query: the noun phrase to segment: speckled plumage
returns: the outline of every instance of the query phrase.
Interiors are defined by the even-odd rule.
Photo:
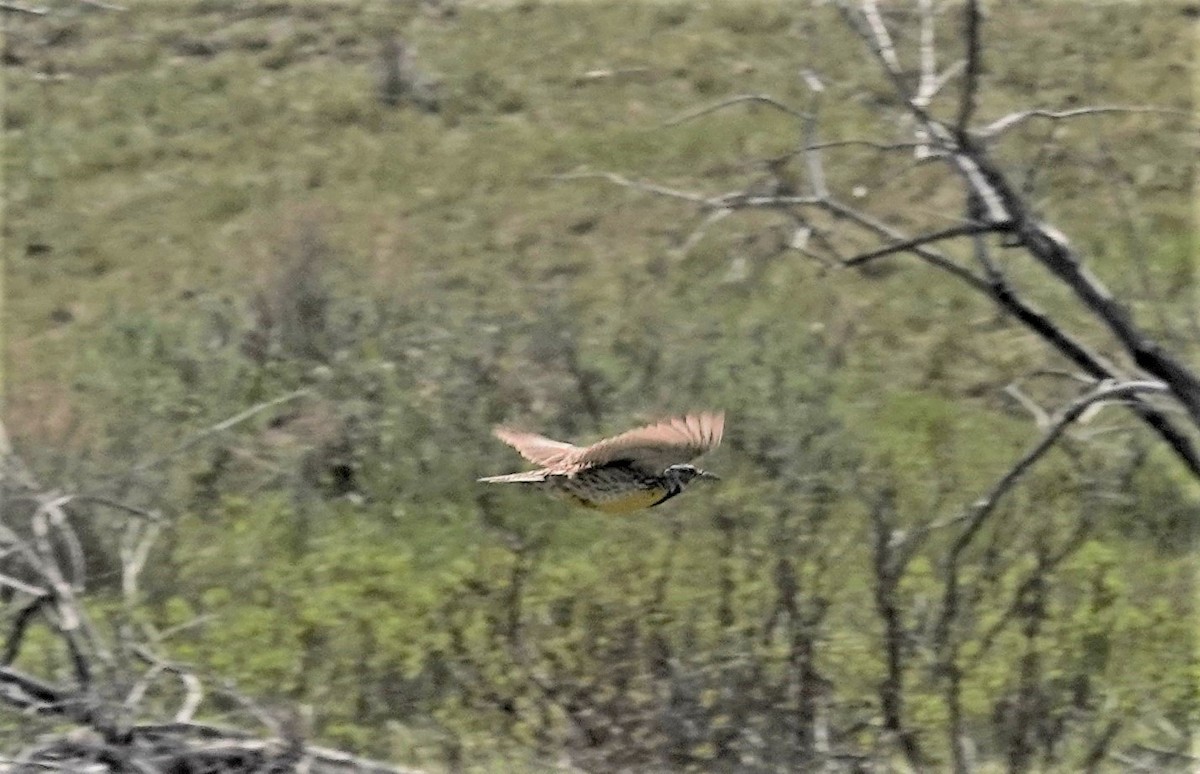
[[[496,437],[512,446],[527,459],[541,466],[538,470],[481,478],[485,483],[519,483],[552,492],[578,505],[611,513],[627,513],[655,506],[677,495],[696,477],[717,477],[686,463],[720,444],[725,418],[722,412],[701,412],[658,422],[582,447],[505,427],[494,429]]]

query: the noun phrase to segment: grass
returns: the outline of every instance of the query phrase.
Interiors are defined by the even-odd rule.
[[[885,85],[835,18],[781,2],[630,2],[465,4],[450,18],[386,2],[195,2],[134,2],[126,13],[62,14],[14,26],[4,110],[6,425],[24,449],[77,452],[113,471],[299,381],[316,384],[365,431],[369,484],[387,503],[322,505],[328,521],[301,535],[294,504],[265,484],[268,464],[293,465],[306,446],[269,450],[220,479],[216,457],[182,460],[163,488],[183,512],[179,539],[194,552],[176,575],[209,592],[285,540],[313,539],[312,577],[368,584],[374,571],[421,622],[442,576],[506,571],[511,558],[477,533],[475,495],[460,483],[513,460],[482,437],[488,422],[526,417],[585,438],[661,411],[720,404],[734,409],[726,485],[691,511],[702,525],[685,533],[670,604],[682,619],[712,603],[717,515],[735,514],[750,526],[735,550],[740,611],[749,619],[763,614],[776,518],[808,518],[815,498],[803,481],[830,476],[844,491],[830,526],[813,531],[845,565],[866,566],[861,480],[895,479],[902,521],[949,515],[976,497],[1032,441],[1033,423],[1000,390],[1035,369],[1063,366],[1044,346],[967,290],[903,257],[872,275],[829,270],[781,248],[795,228],[771,212],[734,216],[679,253],[701,220],[688,206],[592,180],[555,181],[557,173],[605,170],[711,195],[761,179],[762,161],[795,148],[799,129],[786,114],[742,105],[667,127],[681,113],[742,93],[768,93],[800,109],[811,99],[797,73],[811,66],[824,80],[823,139],[896,140],[898,129],[878,116]],[[1152,329],[1173,332],[1170,344],[1195,362],[1200,342],[1179,333],[1196,293],[1190,138],[1179,115],[1146,113],[1023,125],[996,147],[998,160],[1032,179],[1035,203],[1092,257],[1092,266]],[[981,119],[1023,108],[1127,103],[1189,110],[1193,55],[1179,12],[1049,2],[990,11]],[[531,605],[583,607],[591,586],[622,582],[598,607],[634,616],[644,580],[669,549],[669,524],[562,518],[557,505],[502,497],[500,511],[521,529],[553,535],[547,559],[534,575]],[[942,224],[961,209],[952,189],[928,166],[854,146],[826,152],[833,190],[906,228]],[[319,242],[327,258],[320,291],[336,301],[311,342],[319,356],[250,368],[238,353],[257,295],[275,298],[302,245]],[[1136,565],[1154,565],[1159,515],[1177,537],[1196,498],[1169,463],[1155,454],[1135,483],[1149,506],[1128,505],[1128,560],[1117,574],[1143,597],[1178,588],[1177,563],[1138,578]],[[1126,434],[1086,447],[1094,457],[1053,456],[1005,510],[1014,531],[994,539],[1012,549],[1021,531],[1067,523],[1080,506],[1077,467],[1123,459]],[[441,112],[381,106],[372,73],[380,35],[397,32],[417,47],[418,62],[442,80]],[[879,672],[870,605],[833,611],[828,650],[836,662],[865,667],[847,677],[866,696]],[[292,622],[251,609],[232,611],[233,636],[189,643],[182,654],[234,669],[237,631],[302,639]],[[1023,289],[1106,353],[1114,347],[1067,296],[1008,251],[999,253]],[[813,563],[800,573],[836,601],[867,599],[871,580],[862,572],[835,580]],[[250,685],[297,679],[294,653],[269,651]],[[1108,543],[1069,567],[1074,590],[1108,569]],[[574,352],[606,409],[589,417],[564,352]],[[1013,674],[1000,660],[970,690],[973,713]],[[239,577],[256,594],[291,588],[293,567]],[[356,571],[349,557],[365,545],[407,545],[391,564],[383,551]],[[1145,682],[1166,695],[1178,659],[1164,657],[1163,674],[1140,662]],[[1027,380],[1048,406],[1068,397],[1062,384]],[[908,578],[913,598],[934,593],[935,569]],[[341,717],[326,732],[352,741],[370,733]],[[1124,623],[1113,640],[1121,647],[1151,647]],[[248,542],[229,552],[219,538],[236,527]],[[916,714],[938,717],[939,698],[928,694]],[[997,596],[1011,592],[1019,567],[995,582]],[[957,93],[948,87],[933,106],[951,110]],[[318,614],[346,603],[335,594],[319,601]],[[381,750],[399,731],[362,742]],[[201,498],[205,474],[223,485]],[[725,632],[700,632],[715,649]],[[945,39],[942,64],[957,56]],[[1172,628],[1163,642],[1188,639]]]
[[[795,129],[782,116],[742,108],[670,129],[659,124],[685,109],[733,93],[764,91],[797,102],[804,94],[793,73],[809,61],[799,36],[800,16],[780,6],[720,5],[705,10],[668,4],[591,6],[584,20],[577,5],[529,5],[510,10],[466,6],[454,22],[413,18],[408,33],[429,69],[441,73],[449,96],[442,116],[386,110],[372,99],[373,36],[396,23],[378,6],[275,4],[225,18],[218,3],[170,8],[138,3],[127,13],[80,17],[61,23],[73,32],[47,56],[71,80],[46,86],[21,77],[12,79],[7,153],[12,252],[9,326],[15,352],[39,340],[40,364],[20,359],[18,373],[45,379],[63,353],[106,325],[107,311],[86,299],[101,296],[119,310],[185,315],[189,305],[174,302],[181,292],[239,287],[261,261],[265,230],[299,203],[317,202],[337,212],[332,229],[346,259],[357,269],[391,260],[427,266],[457,266],[466,275],[501,281],[524,297],[537,278],[494,271],[491,249],[511,254],[519,242],[521,263],[540,266],[579,253],[644,261],[663,250],[664,222],[678,221],[679,207],[590,184],[552,184],[546,176],[569,169],[602,168],[678,183],[735,169],[792,147]],[[1064,67],[998,76],[997,103],[1032,91],[1053,104],[1064,87],[1091,101],[1178,103],[1160,81],[1145,85],[1157,68],[1125,69],[1120,80],[1087,70],[1082,83]],[[1162,137],[1144,135],[1145,118],[1109,122],[1106,142],[1163,162]],[[831,98],[829,136],[851,135],[862,120]],[[1015,47],[1030,36],[995,36],[1004,64],[1041,61]],[[601,68],[644,68],[645,77],[579,83],[582,73]],[[73,331],[56,347],[54,308],[75,305]],[[916,181],[902,179],[870,197],[889,209]],[[1084,62],[1109,61],[1091,48],[1062,43]],[[565,224],[596,217],[599,226],[584,235],[572,234]],[[1048,180],[1054,190],[1088,187],[1095,180]],[[996,21],[1020,26],[1045,16],[1031,12]],[[870,167],[837,166],[853,184],[857,168],[872,183]],[[836,90],[842,57],[826,64]],[[1153,233],[1162,216],[1148,215],[1142,232]],[[1102,118],[1063,127],[1078,134]],[[826,49],[848,43],[830,34]],[[21,256],[34,244],[49,252]],[[1077,219],[1086,244],[1088,219]],[[1179,283],[1179,268],[1162,281]]]

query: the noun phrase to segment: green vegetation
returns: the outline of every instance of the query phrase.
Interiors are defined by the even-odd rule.
[[[764,178],[762,160],[795,148],[799,128],[782,112],[742,105],[667,127],[669,118],[738,93],[762,93],[804,107],[803,67],[819,71],[827,87],[821,127],[825,138],[895,140],[877,109],[886,89],[834,12],[786,3],[587,2],[465,5],[449,16],[383,2],[133,2],[125,13],[70,12],[12,22],[5,108],[5,426],[40,480],[162,511],[169,522],[140,581],[145,621],[166,632],[165,650],[272,706],[310,706],[315,739],[402,763],[483,771],[550,769],[564,747],[587,770],[787,771],[805,759],[818,712],[835,748],[900,763],[899,745],[880,729],[880,687],[888,673],[873,556],[878,525],[907,530],[963,512],[1035,441],[1038,428],[1001,390],[1017,378],[1048,409],[1072,398],[1074,385],[1030,372],[1066,367],[1039,342],[968,290],[899,256],[863,272],[832,271],[787,246],[795,227],[769,211],[727,217],[682,251],[702,219],[685,204],[594,180],[554,180],[561,173],[602,170],[714,195]],[[1147,431],[1113,407],[1045,459],[1003,503],[966,559],[967,610],[951,631],[960,658],[965,729],[982,764],[1072,772],[1112,726],[1111,748],[1180,748],[1200,717],[1192,564],[1200,488]],[[1021,170],[1047,145],[1036,179],[1037,204],[1094,259],[1093,269],[1183,358],[1200,363],[1200,341],[1184,324],[1197,299],[1190,154],[1178,115],[1116,114],[1023,129],[1001,146],[1000,161]],[[984,116],[1062,104],[1138,104],[1190,110],[1193,44],[1180,9],[1047,3],[990,10]],[[710,406],[729,412],[727,443],[707,463],[725,479],[635,519],[613,520],[513,492],[481,490],[474,477],[514,469],[514,454],[486,434],[500,420],[583,441],[667,413]],[[953,533],[935,531],[898,580],[907,721],[935,770],[949,761],[944,677],[925,648],[944,586],[940,560]],[[849,146],[828,151],[829,184],[904,218],[962,207],[912,159]],[[440,111],[382,105],[372,77],[381,35],[394,33],[417,46],[417,62],[441,77]],[[119,513],[85,506],[96,612],[116,606]],[[1114,350],[1058,290],[1029,289],[1102,352]],[[247,408],[303,388],[310,391],[175,453],[180,443]],[[18,666],[52,676],[66,665],[56,647],[25,647]],[[42,721],[3,717],[1,727],[32,736]],[[214,701],[205,716],[217,720],[237,709]]]

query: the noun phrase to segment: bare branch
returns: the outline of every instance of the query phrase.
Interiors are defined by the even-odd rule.
[[[1050,427],[1051,419],[1044,409],[1025,393],[1015,382],[1004,387],[1004,391],[1031,414],[1038,429],[1045,430]]]
[[[1133,745],[1132,749],[1136,751],[1149,753],[1161,759],[1165,759],[1190,764],[1189,768],[1195,770],[1196,765],[1200,763],[1200,755],[1189,754],[1181,750],[1172,750],[1139,743]]]
[[[49,530],[52,525],[60,537],[67,551],[71,576],[70,586],[75,591],[81,591],[84,585],[85,565],[83,550],[77,535],[70,525],[62,508],[72,499],[69,495],[43,499],[32,519],[35,541],[44,561],[51,564],[57,570],[59,565],[50,558],[53,556],[49,542]],[[65,575],[61,577],[65,583]]]
[[[33,7],[27,6],[13,2],[0,2],[0,11],[16,12],[30,15],[43,16],[48,15],[49,9],[42,7]]]
[[[960,59],[950,65],[937,76],[930,89],[930,100],[934,96],[948,83],[964,71],[967,63],[965,59]]]
[[[1017,482],[1056,442],[1069,427],[1083,416],[1093,404],[1120,399],[1130,399],[1145,393],[1170,393],[1168,386],[1161,382],[1144,380],[1113,383],[1103,383],[1088,393],[1074,401],[1058,414],[1038,442],[1025,453],[993,486],[988,492],[974,503],[968,510],[945,523],[952,523],[966,521],[967,525],[955,543],[953,554],[961,553],[1003,497]]]
[[[153,630],[153,640],[156,644],[161,643],[182,632],[210,623],[219,617],[214,614],[209,613],[196,616],[188,620],[162,630]]]
[[[820,150],[832,148],[861,146],[881,151],[908,150],[919,148],[926,144],[922,142],[908,142],[886,143],[875,141],[859,139],[846,139],[812,143],[804,145],[799,149],[803,151]]]
[[[32,585],[4,573],[0,573],[0,586],[6,586],[32,596],[39,597],[49,595],[46,589]]]
[[[903,609],[896,593],[908,561],[914,555],[906,549],[904,540],[892,526],[894,515],[894,493],[885,490],[870,507],[873,544],[874,595],[876,611],[884,626],[884,642],[886,673],[878,689],[884,726],[890,732],[896,735],[910,765],[916,770],[924,768],[925,761],[917,736],[905,723],[904,692],[903,687],[906,668],[906,646],[907,632],[903,620]]]
[[[73,501],[78,502],[90,503],[125,512],[154,522],[158,522],[163,520],[162,514],[156,510],[150,510],[141,508],[100,495],[86,494],[78,494],[73,496]]]
[[[1107,755],[1109,747],[1124,723],[1121,718],[1114,718],[1109,720],[1100,733],[1093,741],[1082,761],[1082,769],[1089,774],[1096,772],[1099,765]]]
[[[935,43],[935,36],[934,13],[932,0],[916,0],[920,19],[919,45],[920,65],[920,76],[917,93],[913,100],[922,107],[927,108],[935,92],[936,86],[938,80]]]
[[[964,75],[957,118],[955,123],[954,134],[957,138],[964,138],[975,110],[982,55],[980,40],[981,13],[978,0],[967,0],[964,10],[965,66]]]
[[[903,76],[903,70],[898,58],[892,38],[884,23],[877,4],[877,0],[864,0],[862,11],[876,48],[876,53],[890,75],[899,83]]]
[[[928,263],[950,273],[991,298],[1074,363],[1096,379],[1121,379],[1121,373],[1113,364],[1067,333],[1045,314],[1017,295],[998,272],[990,272],[989,279],[983,279],[945,257],[925,247],[916,247],[911,250]],[[1200,456],[1190,438],[1173,423],[1162,410],[1144,402],[1137,395],[1130,398],[1130,408],[1153,428],[1195,475],[1200,476]],[[829,199],[819,202],[820,206],[840,217],[844,217],[876,233],[895,240],[905,240],[905,235],[870,216]]]
[[[791,195],[777,196],[761,196],[739,191],[716,197],[711,201],[711,206],[718,206],[736,209],[774,209],[798,206],[824,206],[826,200],[822,197],[816,196],[795,196]]]
[[[700,241],[707,234],[710,227],[732,214],[734,210],[727,209],[715,209],[706,214],[702,220],[673,252],[679,256],[687,255]]]
[[[126,11],[127,7],[105,2],[101,0],[76,0],[76,1],[88,6],[111,11]]]
[[[65,689],[7,666],[0,666],[0,700],[32,714],[63,716],[79,722],[89,722],[90,719],[79,697]]]
[[[653,183],[632,180],[616,173],[606,172],[581,172],[552,175],[550,179],[558,181],[585,180],[589,179],[606,180],[617,185],[665,197],[687,201],[706,206],[712,206],[710,198],[700,194],[674,189]]]
[[[922,109],[927,109],[935,93],[937,80],[934,17],[932,0],[917,0],[918,11],[920,19],[919,46],[919,59],[920,65],[919,78],[916,92],[912,101]],[[934,154],[928,143],[929,137],[927,131],[918,126],[917,137],[919,144],[916,155],[919,160],[923,160]]]
[[[149,553],[162,528],[160,523],[151,523],[142,528],[137,524],[131,524],[124,534],[120,550],[121,560],[121,581],[123,594],[127,604],[132,606],[138,600],[138,579],[149,558]]]
[[[860,266],[880,258],[898,253],[905,252],[936,242],[964,236],[1003,232],[1008,228],[1003,224],[968,223],[912,238],[849,258],[843,263],[847,267]]]
[[[160,661],[153,663],[134,684],[126,696],[123,705],[128,711],[133,711],[140,705],[148,691],[155,681],[165,670],[165,664]]]
[[[41,612],[43,607],[50,597],[46,594],[33,597],[13,617],[13,623],[2,654],[0,654],[0,665],[9,666],[14,662],[19,654],[28,627],[37,613]]]
[[[851,27],[868,46],[888,75],[897,94],[908,108],[924,131],[919,135],[926,135],[934,142],[948,152],[954,167],[985,204],[988,219],[995,222],[1007,222],[1011,216],[998,194],[986,184],[986,177],[976,158],[964,151],[965,135],[957,136],[929,114],[925,107],[915,102],[904,80],[891,40],[874,1],[864,2],[863,9],[864,24],[855,16],[844,0],[837,0],[838,8]]]
[[[1087,106],[1061,110],[1039,109],[1032,109],[1008,114],[973,132],[976,137],[985,140],[990,139],[1029,120],[1037,118],[1053,121],[1065,120],[1080,117],[1113,114],[1159,114],[1189,117],[1189,113],[1175,109],[1150,106]]]
[[[1200,426],[1200,377],[1156,342],[1151,340],[1135,325],[1128,309],[1116,299],[1104,284],[1087,269],[1064,235],[1032,215],[1025,201],[983,151],[972,144],[967,146],[983,178],[983,184],[990,193],[1001,201],[1001,206],[1012,215],[1015,233],[1024,248],[1072,291],[1081,302],[1104,324],[1143,370],[1166,383],[1196,425]]]
[[[803,147],[808,170],[809,185],[812,193],[823,197],[829,195],[821,154],[817,148],[819,132],[819,118],[824,86],[815,73],[809,70],[803,70],[801,75],[811,94],[811,100],[809,110],[802,124]]]
[[[425,774],[425,772],[408,767],[386,765],[378,762],[351,755],[338,750],[322,747],[306,746],[305,750],[306,754],[325,766],[342,766],[348,774]]]
[[[663,127],[673,127],[692,120],[736,105],[749,103],[765,105],[803,121],[807,119],[809,115],[790,107],[769,95],[761,94],[744,94],[725,99],[719,102],[683,113],[664,122]]]
[[[865,213],[840,203],[833,199],[826,199],[821,202],[822,207],[838,217],[847,219],[876,234],[895,241],[906,241],[908,237],[885,223]],[[919,245],[910,248],[913,253],[927,263],[953,275],[979,291],[986,293],[990,290],[987,282],[943,255],[924,246]]]
[[[201,682],[197,676],[187,671],[181,671],[177,673],[180,679],[184,683],[186,690],[186,695],[184,700],[173,719],[177,722],[185,722],[190,721],[198,709],[203,699],[204,695]]]
[[[185,452],[207,438],[231,428],[265,411],[288,402],[311,395],[310,389],[299,389],[268,401],[257,404],[235,415],[191,435],[173,449],[163,454],[141,461],[128,470],[109,476],[105,480],[122,479],[155,467]]]

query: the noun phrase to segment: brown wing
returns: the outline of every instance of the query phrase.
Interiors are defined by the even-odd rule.
[[[584,450],[568,443],[558,441],[536,434],[499,426],[493,429],[493,436],[511,446],[526,459],[540,466],[551,467],[561,463],[566,459]]]
[[[660,473],[672,464],[684,463],[719,445],[723,434],[724,412],[702,412],[662,421],[597,442],[570,459],[571,466],[578,470],[624,459],[648,472]]]

